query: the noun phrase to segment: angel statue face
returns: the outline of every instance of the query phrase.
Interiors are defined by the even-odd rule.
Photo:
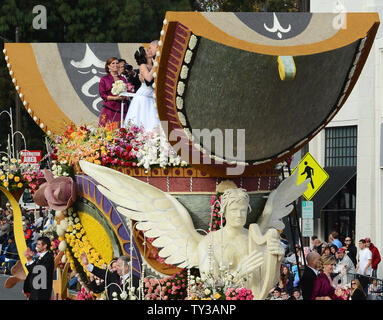
[[[239,189],[230,189],[226,190],[223,196],[223,202],[224,214],[226,221],[226,226],[235,227],[242,227],[245,225],[248,211],[249,203],[249,198],[247,194],[244,189],[237,188]]]

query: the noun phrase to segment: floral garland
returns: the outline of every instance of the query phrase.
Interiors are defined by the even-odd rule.
[[[208,232],[215,231],[219,230],[221,228],[221,224],[225,225],[225,219],[223,216],[221,219],[221,204],[222,194],[224,193],[217,192],[216,194],[212,196],[211,203],[211,219],[209,223],[209,228]]]
[[[56,146],[50,159],[58,160],[60,164],[65,163],[70,166],[77,165],[81,159],[97,164],[110,167],[118,166],[127,167],[143,167],[147,170],[157,166],[164,168],[168,166],[181,166],[185,167],[189,165],[176,154],[167,141],[163,133],[147,131],[142,127],[129,123],[127,128],[118,128],[116,123],[109,123],[104,127],[94,127],[87,125],[83,125],[79,127],[72,125],[67,126],[67,129],[62,136],[57,136],[55,140]]]

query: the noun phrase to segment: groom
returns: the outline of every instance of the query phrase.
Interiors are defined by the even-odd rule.
[[[158,50],[159,49],[158,40],[154,40],[150,43],[149,47],[149,51],[151,56],[153,60],[154,63],[156,57],[156,53]]]
[[[156,53],[158,50],[159,49],[158,40],[153,40],[150,44],[148,48],[149,50],[148,49],[151,59],[152,57],[153,63],[154,63],[156,59]],[[144,78],[139,73],[139,80],[142,82],[144,82]]]

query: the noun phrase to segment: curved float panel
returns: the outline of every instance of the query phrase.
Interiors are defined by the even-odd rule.
[[[90,202],[97,210],[97,212],[102,214],[102,219],[96,219],[103,225],[105,230],[110,236],[111,241],[113,245],[113,249],[115,256],[123,255],[132,256],[133,271],[139,278],[141,274],[142,257],[133,237],[131,243],[131,227],[127,225],[125,219],[120,216],[113,203],[103,195],[101,193],[98,189],[97,184],[93,179],[85,175],[76,175],[76,182],[79,199],[83,198]],[[89,211],[84,213],[92,215]],[[119,248],[115,248],[117,244]]]
[[[102,107],[102,101],[99,95],[98,86],[100,78],[105,75],[105,63],[108,58],[113,56],[124,59],[135,68],[137,68],[133,53],[143,44],[139,43],[5,43],[5,57],[11,78],[25,108],[40,128],[48,134],[62,134],[65,130],[65,124],[74,123],[78,125],[85,123],[98,123],[98,117]]]
[[[241,166],[247,173],[253,173],[282,161],[295,153],[324,128],[344,104],[351,92],[361,72],[372,46],[379,24],[379,16],[375,13],[349,13],[345,14],[309,13],[230,13],[168,12],[165,17],[161,38],[155,86],[157,106],[160,119],[168,124],[169,141],[183,159],[199,169],[216,176],[227,176],[227,168]],[[201,129],[224,141],[221,145],[201,139]],[[286,68],[291,73],[285,78],[278,74]],[[280,66],[283,62],[291,65]],[[277,59],[282,56],[290,59]]]
[[[27,261],[24,255],[25,250],[26,251],[27,247],[25,239],[23,227],[22,214],[21,209],[18,203],[18,199],[16,199],[12,193],[6,189],[0,186],[0,192],[3,192],[6,197],[10,203],[13,211],[14,223],[13,225],[15,241],[20,260],[26,275],[28,275],[28,271],[25,265]]]

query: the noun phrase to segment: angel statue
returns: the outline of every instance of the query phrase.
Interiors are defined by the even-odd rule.
[[[158,248],[160,257],[165,258],[165,262],[183,268],[199,268],[202,277],[214,276],[218,278],[223,270],[229,270],[238,275],[237,279],[245,277],[247,281],[247,288],[252,290],[255,299],[260,300],[264,299],[278,280],[281,261],[284,255],[284,251],[279,239],[278,230],[285,228],[281,219],[292,211],[293,207],[291,203],[305,192],[310,179],[306,180],[297,186],[298,169],[292,175],[283,181],[278,187],[270,193],[261,216],[256,223],[250,224],[249,229],[244,228],[249,207],[249,197],[245,190],[240,188],[227,189],[222,196],[222,207],[226,222],[225,226],[217,231],[213,231],[206,235],[202,235],[195,229],[189,213],[183,205],[171,195],[151,185],[112,169],[81,160],[80,165],[83,172],[97,181],[99,191],[116,204],[118,212],[132,220],[137,221],[136,228],[143,231],[146,237],[155,238],[152,244]]]

